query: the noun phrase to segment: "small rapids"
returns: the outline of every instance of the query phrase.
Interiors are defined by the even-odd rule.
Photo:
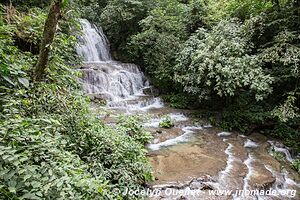
[[[294,159],[292,157],[290,153],[289,149],[285,148],[284,145],[277,142],[271,141],[267,141],[270,143],[271,147],[271,149],[277,152],[283,153],[284,154],[287,161],[292,162],[293,162]]]
[[[244,145],[244,147],[249,148],[255,148],[259,147],[259,145],[251,140],[249,139],[247,139]]]
[[[200,127],[192,126],[188,126],[183,128],[182,129],[184,133],[181,135],[175,138],[170,139],[163,142],[162,142],[155,144],[149,144],[148,147],[149,149],[154,150],[159,150],[160,148],[169,146],[178,144],[179,143],[185,142],[189,140],[193,133],[195,133],[194,130],[199,130],[203,129]]]

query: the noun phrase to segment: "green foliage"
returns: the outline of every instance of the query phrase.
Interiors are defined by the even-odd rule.
[[[272,83],[272,78],[264,73],[259,60],[256,56],[249,55],[251,44],[245,34],[243,26],[234,21],[222,21],[210,31],[201,28],[187,41],[177,60],[175,79],[178,82],[183,85],[185,91],[199,96],[199,99],[206,99],[211,95],[216,94],[220,96],[234,96],[242,90],[247,89],[255,94],[256,100],[261,100],[272,91],[270,84]]]
[[[190,33],[190,34],[195,32],[198,28],[203,27],[201,28],[209,26],[209,24],[207,20],[207,15],[209,10],[207,5],[206,5],[205,1],[201,0],[191,0],[187,6],[187,11],[185,15],[184,21],[186,28],[187,32]]]
[[[19,8],[17,9],[25,10],[29,9],[33,7],[41,7],[39,8],[47,6],[52,2],[48,0],[25,0],[27,1],[21,0],[4,0],[0,3],[6,4],[4,5],[9,5],[11,2],[13,6],[17,6]]]
[[[222,110],[219,118],[215,123],[220,126],[225,130],[238,130],[244,133],[249,134],[253,131],[261,131],[261,128],[256,129],[256,127],[264,127],[264,125],[269,128],[268,123],[272,122],[272,105],[270,105],[264,101],[257,102],[253,103],[253,97],[251,93],[243,92],[238,96],[231,98],[227,98],[222,104],[218,105]]]
[[[142,28],[141,32],[131,37],[129,48],[134,60],[145,66],[146,70],[154,79],[154,84],[164,90],[168,91],[173,82],[172,78],[174,73],[173,67],[175,64],[176,55],[180,48],[186,36],[184,20],[185,20],[184,16],[186,12],[186,7],[185,5],[173,0],[156,0],[156,7],[150,11],[148,16],[139,23]],[[138,59],[142,57],[142,60]]]
[[[28,14],[24,15],[14,16],[14,21],[16,24],[16,28],[15,33],[18,39],[31,45],[31,48],[37,48],[38,45],[42,36],[44,22],[46,18],[46,14],[40,9],[36,8],[31,8],[33,9],[29,9]]]
[[[299,108],[295,106],[295,102],[297,99],[295,96],[291,95],[290,95],[284,103],[274,108],[273,113],[272,113],[274,117],[277,117],[280,121],[285,122],[289,121],[290,119],[299,118],[300,116],[298,112],[299,110]]]
[[[300,35],[298,31],[292,31],[284,30],[275,35],[273,40],[265,45],[265,47],[261,48],[260,59],[272,66],[272,76],[275,77],[275,83],[278,89],[283,89],[285,98],[280,98],[279,101],[281,104],[275,107],[273,111],[273,116],[278,118],[281,121],[286,122],[291,119],[299,117],[297,104],[297,100],[299,97],[299,90],[297,82],[298,82],[300,76],[299,72],[300,54],[300,45],[299,41]]]
[[[295,159],[292,163],[293,168],[300,174],[300,160],[299,159]]]
[[[278,123],[275,127],[270,133],[270,135],[274,137],[279,138],[283,141],[285,145],[290,147],[296,152],[300,152],[300,133],[299,131],[294,129],[294,124],[291,122],[287,123]]]
[[[235,127],[241,130],[246,130],[256,125],[263,127],[272,128],[267,124],[277,124],[274,130],[269,133],[284,140],[285,144],[299,151],[299,134],[295,129],[299,123],[299,109],[297,105],[299,105],[299,91],[297,82],[299,78],[298,68],[299,64],[299,27],[299,16],[295,15],[294,9],[289,2],[284,3],[280,2],[280,10],[273,8],[266,13],[260,14],[245,21],[244,25],[248,32],[248,36],[254,45],[251,53],[256,55],[258,59],[262,62],[261,65],[264,69],[273,79],[272,85],[273,91],[262,102],[253,103],[250,96],[246,98],[246,103],[241,97],[237,100],[229,102],[224,109],[223,116],[224,116],[222,125],[229,127]],[[252,120],[256,118],[261,120]],[[282,123],[285,123],[284,127]]]
[[[152,138],[152,137],[151,133],[144,130],[142,125],[142,121],[139,117],[135,116],[120,116],[117,125],[118,123],[120,129],[136,141],[142,144],[146,144],[149,143]]]
[[[169,102],[171,107],[175,108],[182,109],[188,108],[192,103],[193,97],[189,97],[188,95],[184,94],[171,94],[167,95],[164,95],[163,98],[166,102]]]
[[[174,125],[175,125],[173,120],[171,119],[170,115],[166,115],[166,117],[165,115],[161,121],[160,120],[159,127],[168,129],[174,127]]]
[[[85,18],[94,22],[98,22],[99,21],[99,17],[101,14],[104,7],[107,6],[107,5],[109,1],[107,0],[75,0],[75,4],[78,9],[79,11],[80,9],[80,16],[81,14],[82,18]]]
[[[274,148],[270,148],[269,151],[269,152],[276,160],[280,161],[284,161],[285,159],[285,157],[283,153],[281,152],[275,151],[275,149]]]
[[[0,163],[1,163],[0,190],[1,196],[13,199],[17,197],[23,199],[39,199],[51,196],[51,198],[80,199],[88,197],[96,198],[101,195],[98,191],[108,187],[101,177],[96,178],[89,172],[89,168],[77,155],[67,151],[67,141],[60,132],[62,127],[59,121],[48,117],[43,119],[22,118],[10,119],[1,123],[1,137],[0,152],[1,156]]]
[[[151,2],[152,1],[146,0],[129,0],[125,1],[121,0],[111,0],[113,1],[108,1],[107,5],[103,8],[101,13],[99,22],[104,28],[104,30],[107,34],[112,46],[113,51],[117,50],[119,54],[114,54],[114,56],[120,59],[126,60],[128,55],[126,52],[122,53],[125,49],[130,36],[137,33],[140,29],[138,22],[143,19],[146,15]],[[98,22],[98,20],[95,21]]]
[[[273,5],[272,1],[250,0],[225,0],[217,1],[209,0],[209,4],[208,2],[207,7],[208,12],[206,20],[212,23],[215,23],[227,18],[232,17],[237,17],[242,20],[248,19],[259,14],[268,11],[271,7],[272,9]]]

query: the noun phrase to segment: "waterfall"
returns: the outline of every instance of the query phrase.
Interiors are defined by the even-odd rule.
[[[98,28],[87,20],[83,19],[80,21],[83,34],[79,38],[79,44],[77,47],[77,52],[84,60],[84,64],[80,70],[83,75],[81,79],[85,92],[90,96],[107,100],[109,106],[113,107],[134,108],[149,107],[150,104],[156,107],[162,106],[159,98],[146,98],[147,96],[142,92],[149,87],[149,82],[139,67],[133,64],[119,62],[112,60],[109,48],[109,43],[101,27]],[[143,96],[142,103],[134,100],[142,98]]]
[[[84,61],[88,62],[97,61],[106,61],[111,60],[111,57],[109,49],[109,44],[107,39],[104,33],[103,32],[102,28],[98,28],[94,25],[92,25],[89,21],[85,19],[81,19],[80,22],[82,29],[83,34],[79,37],[79,44],[76,49],[78,54],[84,58]]]

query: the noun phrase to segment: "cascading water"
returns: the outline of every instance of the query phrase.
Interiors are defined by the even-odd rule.
[[[86,93],[91,96],[107,100],[109,107],[113,107],[131,109],[142,109],[154,107],[161,107],[162,105],[160,99],[147,96],[143,93],[144,89],[149,88],[149,82],[139,67],[133,64],[116,62],[112,60],[109,48],[109,43],[102,29],[91,24],[88,20],[82,19],[80,21],[83,33],[79,38],[79,44],[77,47],[77,52],[84,60],[84,65],[80,71],[84,74],[80,81],[83,83],[83,87]]]
[[[77,53],[83,57],[85,62],[98,61],[106,61],[111,60],[111,57],[109,49],[109,44],[107,39],[103,32],[102,28],[98,28],[90,23],[89,21],[85,19],[81,19],[80,21],[82,28],[83,34],[79,39],[80,45],[77,46]]]

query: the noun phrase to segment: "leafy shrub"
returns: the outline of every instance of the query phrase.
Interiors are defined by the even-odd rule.
[[[174,123],[170,116],[171,115],[167,115],[164,117],[163,118],[161,122],[160,120],[159,127],[163,128],[167,128],[168,129],[174,127]]]
[[[273,7],[273,3],[271,1],[249,0],[233,0],[219,1],[215,1],[209,0],[209,2],[207,5],[208,14],[207,15],[206,20],[210,22],[211,23],[216,23],[222,20],[222,19],[226,19],[230,17],[237,17],[242,20],[249,19],[249,18],[260,14],[261,13],[265,12],[271,8]]]
[[[274,148],[270,148],[269,151],[269,152],[276,160],[280,161],[284,161],[285,159],[285,157],[283,153],[281,152],[275,151],[275,149]]]
[[[131,54],[135,62],[145,66],[145,70],[154,78],[154,85],[158,87],[165,92],[176,89],[174,86],[173,76],[174,72],[173,68],[175,64],[176,55],[181,47],[181,45],[186,37],[185,25],[184,23],[185,5],[177,1],[171,0],[156,0],[156,6],[150,11],[148,16],[138,23],[142,27],[142,31],[130,37],[130,41],[127,48]]]
[[[117,59],[128,60],[128,54],[126,50],[127,42],[129,42],[130,36],[136,34],[140,29],[138,23],[145,17],[150,6],[153,1],[145,0],[129,0],[125,1],[121,0],[110,0],[112,1],[107,1],[106,6],[101,10],[100,14],[100,18],[97,18],[99,15],[95,15],[96,19],[93,21],[95,21],[102,25],[111,43],[112,48],[113,52],[118,52],[114,55]],[[99,4],[99,6],[106,5],[105,4]]]
[[[64,136],[60,134],[62,127],[59,121],[47,118],[33,119],[27,118],[10,119],[2,122],[0,132],[1,136],[0,151],[0,168],[1,172],[0,181],[0,193],[2,197],[6,197],[10,199],[18,198],[23,199],[39,199],[49,197],[57,199],[60,198],[71,199],[96,198],[104,195],[99,192],[107,188],[105,181],[102,177],[93,176],[89,171],[89,166],[84,163],[76,154],[66,151],[68,142]]]
[[[188,95],[180,94],[170,94],[168,95],[164,95],[163,98],[166,102],[169,102],[171,107],[181,109],[187,108],[192,104],[190,98],[193,98],[191,97],[186,96]]]
[[[275,126],[274,130],[270,132],[270,135],[274,137],[279,138],[283,141],[286,146],[291,147],[294,151],[299,153],[300,151],[300,132],[294,128],[293,127],[293,123],[290,122],[289,124],[283,123],[279,123]]]
[[[145,144],[149,143],[152,138],[152,137],[151,133],[144,130],[142,125],[141,120],[138,116],[120,116],[117,124],[119,125],[118,128],[119,128],[128,135],[136,141],[144,145]]]
[[[232,20],[230,21],[222,21],[210,31],[200,28],[186,43],[184,48],[179,55],[177,61],[175,76],[174,80],[181,84],[186,92],[197,95],[201,101],[201,99],[206,99],[213,95],[224,96],[234,96],[240,91],[244,89],[248,89],[254,93],[257,100],[260,100],[267,95],[271,93],[272,89],[270,85],[273,81],[271,77],[265,74],[257,57],[248,55],[251,45],[244,32],[243,26],[236,21]]]
[[[293,168],[300,174],[300,160],[299,159],[295,159],[292,163]]]

